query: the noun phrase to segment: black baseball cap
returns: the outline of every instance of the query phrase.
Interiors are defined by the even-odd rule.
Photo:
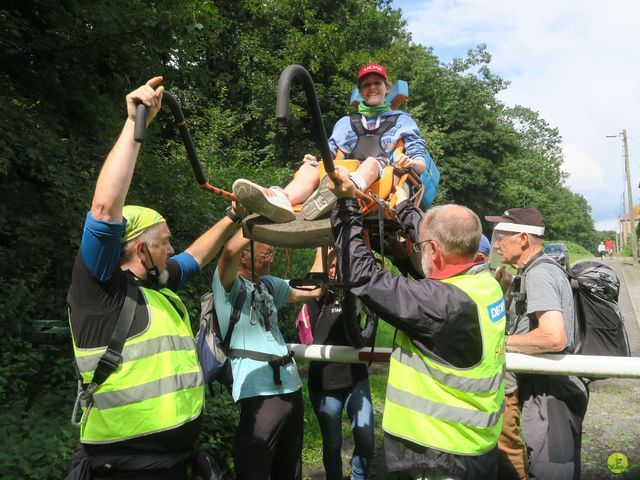
[[[533,208],[514,208],[505,211],[501,216],[485,216],[486,221],[497,223],[493,230],[500,230],[514,232],[525,232],[540,236],[544,236],[545,226],[543,217],[537,209]]]

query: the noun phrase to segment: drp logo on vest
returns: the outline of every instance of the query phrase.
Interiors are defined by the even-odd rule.
[[[505,317],[505,304],[503,299],[502,299],[488,306],[487,308],[490,320],[492,323],[496,323]]]

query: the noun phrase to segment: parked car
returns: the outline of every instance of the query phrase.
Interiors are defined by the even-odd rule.
[[[565,268],[569,268],[569,255],[567,247],[565,243],[549,243],[544,246],[544,253],[548,256],[552,258]]]

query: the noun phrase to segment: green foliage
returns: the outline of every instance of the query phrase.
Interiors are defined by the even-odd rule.
[[[560,240],[560,242],[566,243],[567,247],[569,253],[571,258],[586,256],[593,256],[589,250],[585,248],[581,245],[571,241],[564,241]]]
[[[0,355],[0,403],[3,407],[0,413],[0,427],[3,433],[0,439],[0,477],[10,479],[34,479],[63,478],[67,469],[68,459],[76,445],[78,432],[69,421],[75,397],[76,384],[71,362],[72,354],[70,342],[61,346],[39,345],[17,341],[11,344],[5,344]]]
[[[631,235],[628,235],[626,241],[622,246],[621,250],[616,254],[619,256],[632,257],[633,255],[631,243]]]
[[[229,475],[233,470],[233,466],[231,448],[235,432],[239,419],[239,412],[229,392],[224,387],[219,384],[213,384],[214,395],[207,395],[205,403],[205,414],[203,426],[200,436],[199,447],[208,450],[213,456],[225,475]]]
[[[322,438],[320,430],[309,396],[307,381],[303,382],[304,416],[304,434],[302,458],[303,464],[307,465],[311,463],[318,462],[322,463]]]
[[[69,422],[69,411],[56,410],[47,412],[37,409],[28,412],[16,421],[15,412],[19,412],[22,406],[18,404],[9,404],[9,411],[2,414],[3,435],[2,450],[0,454],[0,476],[4,479],[35,479],[64,478],[67,470],[68,461],[77,440],[77,431]],[[67,406],[71,409],[73,401],[71,400]]]

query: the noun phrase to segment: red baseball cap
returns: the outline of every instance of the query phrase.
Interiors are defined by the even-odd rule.
[[[385,67],[382,66],[376,63],[369,63],[362,67],[359,71],[357,76],[357,80],[368,74],[373,73],[377,74],[381,76],[388,81],[387,73]]]

